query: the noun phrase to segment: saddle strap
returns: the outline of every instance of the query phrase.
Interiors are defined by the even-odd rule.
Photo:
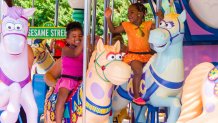
[[[66,78],[68,78],[78,81],[82,80],[83,77],[81,76],[74,76],[63,74],[62,73],[61,77]]]

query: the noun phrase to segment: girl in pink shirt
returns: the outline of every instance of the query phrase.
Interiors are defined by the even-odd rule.
[[[56,94],[58,92],[55,115],[56,117],[56,123],[62,123],[63,114],[64,110],[64,105],[70,91],[76,88],[80,83],[82,79],[83,61],[83,29],[79,22],[72,22],[68,24],[66,28],[67,35],[66,42],[67,43],[65,47],[63,47],[62,52],[61,60],[62,66],[61,77],[58,81],[56,85],[55,90]]]

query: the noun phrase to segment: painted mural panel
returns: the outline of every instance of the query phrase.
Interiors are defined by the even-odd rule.
[[[218,45],[196,45],[194,46],[184,46],[183,50],[184,54],[184,58],[185,74],[185,79],[186,77],[193,68],[195,66],[200,63],[205,62],[218,62]]]
[[[216,16],[218,11],[218,0],[190,0],[189,3],[191,9],[198,18],[199,19],[204,23],[209,26],[213,28],[218,29],[218,16]]]

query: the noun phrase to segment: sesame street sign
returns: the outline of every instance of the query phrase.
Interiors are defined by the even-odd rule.
[[[62,39],[66,38],[66,28],[64,27],[30,27],[29,30],[28,34],[28,38],[33,39],[51,39],[49,38],[56,39]]]

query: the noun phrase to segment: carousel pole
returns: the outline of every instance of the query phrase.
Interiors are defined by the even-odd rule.
[[[84,37],[83,52],[84,53],[83,58],[83,84],[82,82],[83,86],[83,117],[82,122],[85,123],[86,123],[86,83],[85,85],[86,79],[87,63],[87,37],[90,31],[89,28],[90,30],[89,26],[90,28],[90,2],[92,1],[88,0],[85,0],[84,7],[85,5],[84,14]]]
[[[104,18],[104,35],[103,33],[104,45],[106,43],[107,39],[108,32],[107,27],[107,21],[105,16]],[[104,12],[109,5],[110,1],[110,0],[104,0]]]
[[[32,18],[31,26],[34,26],[34,15],[33,13]],[[35,0],[32,0],[32,8],[34,8],[34,4]]]
[[[156,12],[158,12],[161,8],[160,9],[161,1],[162,0],[156,0]],[[159,22],[159,17],[157,15],[155,19],[156,23],[155,22],[156,26],[155,24],[156,28],[158,28]]]
[[[111,5],[112,13],[111,20],[113,21],[114,8],[114,0],[112,0],[112,7]],[[112,39],[113,35],[114,34],[110,33],[110,40],[109,45],[112,45]]]
[[[56,28],[58,25],[58,12],[59,4],[59,0],[56,0],[55,5],[55,17],[54,22]]]
[[[0,0],[0,27],[1,29],[2,19],[2,10],[3,6],[2,8],[3,2],[3,0]],[[1,41],[1,35],[0,37],[0,43]],[[0,31],[0,33],[1,33],[1,32]]]
[[[2,8],[3,2],[3,0],[0,0],[0,22],[2,18],[2,10],[3,6]]]
[[[96,24],[96,12],[97,0],[93,0],[93,1],[92,5],[93,3],[92,11],[93,9],[92,18],[92,27],[91,38],[91,43],[93,48],[95,44],[95,38]]]

